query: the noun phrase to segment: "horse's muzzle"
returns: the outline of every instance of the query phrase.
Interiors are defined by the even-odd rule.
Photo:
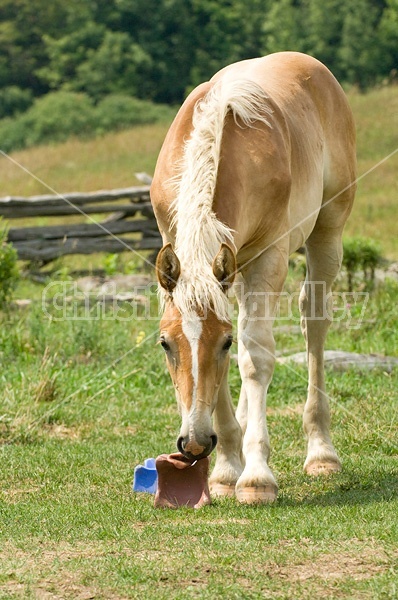
[[[205,441],[199,440],[201,441],[191,440],[188,436],[186,437],[180,436],[177,441],[177,448],[184,456],[190,460],[198,460],[207,456],[210,455],[216,446],[217,442],[217,435],[213,434]]]

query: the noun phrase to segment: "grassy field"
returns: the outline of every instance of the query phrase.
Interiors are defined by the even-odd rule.
[[[4,368],[0,383],[2,402],[0,426],[1,453],[0,530],[0,598],[265,598],[395,598],[397,593],[398,492],[396,391],[398,384],[398,372],[327,373],[335,442],[345,466],[342,475],[314,481],[303,474],[304,442],[301,427],[301,414],[306,391],[306,370],[278,365],[269,395],[269,424],[273,448],[272,463],[280,485],[280,497],[275,507],[241,507],[232,500],[219,501],[200,511],[154,511],[151,496],[131,494],[133,467],[147,457],[173,450],[179,421],[161,350],[157,345],[157,321],[120,322],[111,319],[50,321],[43,318],[39,301],[23,315],[16,311],[2,319],[1,344]],[[327,347],[359,351],[391,352],[398,347],[397,285],[392,285],[371,297],[366,313],[366,323],[358,330],[349,330],[344,322],[334,327]],[[304,349],[301,335],[293,332],[277,334],[278,348],[286,352]],[[234,363],[231,368],[231,383],[235,399],[239,388],[239,375]]]
[[[3,366],[0,381],[0,599],[112,599],[319,598],[386,599],[398,597],[398,466],[397,405],[398,371],[370,370],[326,373],[332,411],[333,439],[345,466],[341,475],[313,480],[301,472],[306,452],[300,421],[307,388],[305,368],[277,365],[269,396],[269,426],[273,451],[271,460],[280,488],[279,500],[271,507],[238,506],[234,500],[219,500],[199,511],[153,509],[153,496],[131,493],[134,466],[146,458],[174,450],[179,423],[172,387],[157,340],[157,318],[119,320],[110,307],[97,319],[68,304],[63,320],[47,304],[43,312],[43,286],[23,279],[16,297],[33,299],[28,308],[14,308],[0,314],[0,352]],[[14,154],[14,158],[56,190],[62,191],[110,188],[134,184],[134,171],[151,171],[167,126],[142,128],[107,136],[94,142],[76,142]],[[333,324],[326,348],[398,356],[398,285],[390,281],[371,294],[360,321],[360,307],[352,307],[353,320]],[[385,256],[398,260],[395,201],[398,153],[361,179],[357,205],[346,231],[379,239]],[[358,121],[359,173],[364,173],[394,150],[398,88],[390,88],[350,97]],[[33,194],[47,191],[43,185],[2,157],[0,165],[4,194]],[[277,349],[285,354],[304,350],[302,336],[293,328],[276,332]],[[69,282],[68,267],[99,264],[104,258],[76,258],[62,260],[55,276]],[[231,388],[236,399],[240,384],[237,366],[231,362]],[[296,289],[299,274],[291,272],[288,289]]]
[[[398,86],[394,86],[372,91],[366,94],[350,93],[349,98],[357,125],[358,169],[359,182],[355,205],[347,224],[346,234],[352,236],[363,235],[379,241],[386,257],[398,259],[398,227],[396,217],[397,213],[398,181],[396,175],[398,171]]]
[[[72,191],[90,191],[130,186],[136,184],[134,173],[143,171],[153,173],[158,153],[169,124],[139,127],[121,132],[107,135],[102,138],[85,142],[75,140],[56,146],[50,146],[16,152],[11,156],[18,164],[13,163],[5,157],[0,157],[0,196],[13,195],[29,195],[47,193],[50,188],[61,193]],[[398,228],[396,224],[398,153],[398,86],[392,86],[362,94],[352,91],[349,95],[357,126],[358,148],[358,189],[355,206],[346,228],[346,236],[356,235],[367,236],[379,241],[385,255],[390,258],[398,258]]]

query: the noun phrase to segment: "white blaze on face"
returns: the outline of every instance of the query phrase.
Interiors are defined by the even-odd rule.
[[[182,316],[182,330],[190,346],[191,352],[191,364],[193,385],[192,394],[191,414],[195,411],[197,391],[199,375],[199,343],[203,328],[202,320],[194,311]]]

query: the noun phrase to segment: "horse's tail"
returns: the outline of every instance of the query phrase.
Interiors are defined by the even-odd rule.
[[[218,122],[218,126],[222,129],[227,113],[231,111],[236,121],[239,116],[245,126],[253,126],[255,121],[260,121],[271,128],[270,118],[272,114],[272,110],[269,106],[267,94],[260,85],[249,79],[229,80],[225,81],[221,79],[215,83],[203,99],[196,104],[193,119],[194,127],[198,119],[199,121],[202,117],[203,112],[207,119],[209,114],[215,114]]]

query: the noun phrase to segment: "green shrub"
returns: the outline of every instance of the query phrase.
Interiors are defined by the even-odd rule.
[[[27,125],[27,145],[29,146],[48,141],[64,141],[70,136],[84,136],[91,133],[95,124],[95,118],[92,100],[86,95],[81,93],[58,91],[46,95],[36,101],[30,110],[21,117]]]
[[[36,100],[29,110],[15,118],[8,117],[0,121],[0,147],[3,151],[7,152],[50,142],[63,142],[71,136],[83,138],[91,137],[108,131],[120,129],[135,125],[152,123],[164,120],[171,120],[174,115],[175,111],[168,106],[155,104],[124,95],[112,94],[106,97],[95,106],[91,98],[87,94],[64,91],[56,91],[48,94]]]
[[[364,282],[366,287],[372,287],[374,282],[375,272],[376,267],[381,263],[382,259],[381,250],[379,244],[375,241],[368,238],[356,237],[345,239],[343,243],[343,266],[347,270],[348,289],[352,292],[354,278],[358,271],[362,270]]]
[[[12,116],[18,113],[22,113],[30,107],[33,101],[33,92],[29,89],[22,89],[16,86],[7,86],[0,90],[0,119],[4,118],[8,116]]]
[[[64,141],[70,136],[86,136],[93,131],[95,124],[95,117],[93,104],[90,98],[84,94],[60,91],[51,93],[36,100],[29,110],[14,119],[7,118],[0,121],[0,138],[1,148],[6,152],[52,141],[59,142]]]
[[[374,280],[375,272],[376,267],[380,265],[382,261],[381,247],[380,247],[379,243],[374,240],[370,239],[362,239],[361,256],[361,264],[363,271],[365,279],[373,281]]]
[[[108,276],[112,276],[116,274],[120,269],[120,255],[116,253],[109,253],[104,257],[103,262],[105,274]]]
[[[15,288],[19,278],[19,272],[17,264],[17,253],[10,243],[6,242],[7,234],[7,230],[3,227],[0,231],[0,307],[2,308],[11,300],[12,294]]]
[[[120,94],[110,94],[101,100],[98,104],[95,111],[97,119],[97,132],[102,132],[121,129],[130,126],[153,123],[167,119],[171,119],[174,114],[173,108],[163,105],[156,105],[151,102]]]
[[[19,118],[12,118],[8,117],[4,119],[0,120],[0,149],[5,152],[9,152],[13,150],[18,150],[27,146],[27,129],[26,124],[24,121],[24,114]]]

